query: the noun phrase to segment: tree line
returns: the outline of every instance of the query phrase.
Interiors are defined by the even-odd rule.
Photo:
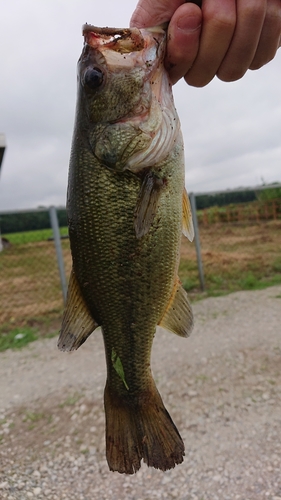
[[[197,209],[201,209],[208,208],[215,206],[221,207],[222,206],[226,206],[231,204],[248,203],[254,201],[266,201],[281,198],[281,188],[278,187],[279,183],[273,183],[269,186],[273,187],[266,187],[261,190],[247,190],[228,191],[221,193],[216,194],[196,195],[196,203]],[[278,185],[275,187],[273,186]]]
[[[50,228],[50,219],[49,212],[46,208],[46,210],[41,210],[30,212],[20,212],[12,214],[2,214],[0,217],[0,223],[1,233],[4,235],[10,233],[29,231],[41,229],[45,229]],[[58,222],[60,227],[67,226],[67,219],[66,210],[62,208],[57,209]]]
[[[211,194],[199,195],[196,196],[196,203],[197,209],[209,208],[213,206],[225,206],[231,204],[243,203],[255,201],[257,199],[255,191],[239,191],[235,192],[227,192],[215,194]]]

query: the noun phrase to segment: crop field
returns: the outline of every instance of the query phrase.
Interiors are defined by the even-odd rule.
[[[27,232],[21,236],[17,234],[13,235],[14,239],[10,238],[11,246],[0,253],[0,331],[7,331],[20,325],[39,326],[43,329],[47,330],[61,318],[63,307],[63,300],[56,257],[54,241],[37,241],[38,235],[31,235],[31,242],[22,243],[26,238]],[[62,240],[62,246],[66,276],[70,275],[71,259],[68,240]]]
[[[200,239],[206,287],[205,291],[201,292],[198,274],[195,245],[184,238],[182,243],[180,268],[179,272],[180,278],[192,301],[211,295],[219,295],[238,290],[263,288],[275,284],[281,283],[281,220],[272,220],[255,223],[216,223],[209,225],[200,224]],[[3,235],[10,240],[11,246],[0,253],[0,334],[12,331],[18,332],[18,327],[36,328],[42,336],[58,329],[63,309],[63,302],[55,251],[54,242],[45,240],[51,233],[44,233],[37,232],[9,235]],[[68,240],[63,239],[62,244],[66,274],[68,277],[71,267],[71,259]]]
[[[215,223],[209,226],[199,225],[201,249],[206,287],[205,295],[200,291],[195,250],[195,246],[184,239],[182,245],[180,270],[179,274],[185,288],[194,300],[207,295],[220,295],[231,292],[241,290],[259,289],[276,284],[281,283],[281,221],[272,220],[253,224],[227,223]]]
[[[214,206],[198,211],[198,220],[205,225],[221,222],[253,223],[268,220],[280,220],[281,216],[281,196],[279,198],[248,203],[231,204],[226,206]]]

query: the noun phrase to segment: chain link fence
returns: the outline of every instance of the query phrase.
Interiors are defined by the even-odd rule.
[[[65,208],[58,209],[52,208],[46,209],[0,213],[0,225],[2,232],[2,251],[0,250],[0,334],[3,327],[6,331],[16,326],[26,325],[51,324],[58,328],[61,320],[67,289],[67,283],[71,268],[71,256],[66,224],[66,213]],[[196,195],[190,192],[190,197],[195,233],[195,244],[188,247],[188,258],[192,265],[186,272],[188,276],[195,272],[199,278],[201,290],[205,290],[205,280],[202,259],[207,273],[215,266],[209,261],[214,252],[209,251],[208,231],[210,222],[222,223],[224,226],[238,224],[243,220],[245,224],[262,223],[267,224],[264,228],[260,237],[260,241],[272,241],[272,248],[263,248],[261,258],[265,255],[273,257],[271,262],[264,266],[265,274],[280,273],[280,250],[279,240],[273,243],[280,233],[279,222],[281,218],[281,198],[262,203],[237,206],[237,211],[223,207],[214,207],[208,211],[196,210]],[[224,242],[225,247],[234,236],[228,228],[229,238]],[[204,259],[201,254],[200,239],[202,240]],[[46,228],[35,230],[37,226]],[[240,236],[243,231],[242,226],[239,232]],[[192,263],[196,257],[197,265]],[[246,216],[249,212],[253,218]],[[262,211],[255,208],[263,207]],[[235,217],[230,217],[233,211]],[[234,235],[235,228],[231,227]],[[271,229],[271,222],[275,224]],[[270,231],[266,237],[266,230]],[[233,254],[233,247],[229,251]]]
[[[45,209],[44,215],[49,223],[49,228],[36,231],[27,231],[20,233],[10,233],[6,235],[5,227],[9,227],[3,220],[9,214],[1,214],[2,230],[2,250],[0,254],[0,326],[5,328],[25,324],[32,325],[38,323],[55,321],[60,319],[63,311],[65,290],[63,291],[58,265],[58,242],[54,242],[54,228],[51,228],[51,218],[49,212]],[[67,228],[61,228],[62,239],[59,243],[62,254],[62,260],[61,265],[68,279],[71,267],[71,258],[68,238],[66,236]],[[19,227],[23,216],[30,216],[33,212],[19,212],[14,214],[19,220]],[[56,218],[58,212],[53,208]]]

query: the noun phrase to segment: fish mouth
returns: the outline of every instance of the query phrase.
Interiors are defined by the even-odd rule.
[[[124,28],[98,27],[88,24],[84,24],[82,28],[82,35],[83,33],[85,43],[95,49],[109,49],[122,54],[126,54],[134,52],[139,52],[148,47],[153,43],[161,46],[166,34],[164,26],[157,26],[153,28],[140,29],[136,28]],[[156,57],[160,57],[158,53]]]
[[[100,48],[103,46],[114,51],[124,53],[139,51],[144,48],[144,40],[139,29],[135,28],[131,29],[127,28],[122,29],[105,27],[106,28],[100,28],[86,23],[82,28],[82,32],[85,42],[93,48]]]

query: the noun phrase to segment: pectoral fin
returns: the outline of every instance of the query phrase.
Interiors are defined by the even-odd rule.
[[[72,351],[78,349],[86,340],[91,333],[99,326],[92,317],[82,296],[77,280],[72,269],[69,281],[67,299],[62,322],[62,326],[58,342],[58,348],[63,351]]]
[[[153,173],[149,172],[144,178],[140,191],[137,203],[135,210],[135,219],[134,224],[135,228],[136,236],[139,239],[148,233],[155,216],[158,204],[159,197],[163,188],[165,184],[164,180],[155,176]]]
[[[184,289],[181,285],[179,279],[175,283],[173,291],[167,308],[159,324],[162,327],[180,336],[184,337],[188,337],[192,331],[193,323],[193,316],[191,306],[188,300],[187,295]]]
[[[191,241],[193,241],[194,235],[194,230],[192,216],[191,208],[188,195],[186,190],[184,187],[183,198],[183,226],[182,230],[184,235],[185,236]]]

